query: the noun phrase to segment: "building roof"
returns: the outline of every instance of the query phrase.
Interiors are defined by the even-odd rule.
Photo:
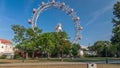
[[[12,44],[12,42],[8,40],[4,39],[0,39],[0,42],[4,44]]]

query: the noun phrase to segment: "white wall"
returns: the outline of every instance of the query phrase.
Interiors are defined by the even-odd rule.
[[[13,45],[11,44],[4,44],[0,42],[0,53],[14,53],[13,49]]]

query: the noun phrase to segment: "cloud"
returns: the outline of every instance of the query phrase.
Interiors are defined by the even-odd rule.
[[[105,6],[105,7],[94,12],[92,15],[93,16],[92,19],[89,20],[84,27],[84,30],[90,25],[94,23],[95,23],[95,22],[99,17],[113,8],[113,6],[114,2],[113,2],[109,4]],[[82,32],[83,32],[83,31],[82,30]]]

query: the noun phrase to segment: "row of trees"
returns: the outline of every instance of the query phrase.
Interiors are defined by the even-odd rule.
[[[105,52],[106,48],[108,52],[108,56],[112,56],[113,58],[113,56],[120,57],[120,2],[118,2],[114,5],[113,10],[114,8],[113,12],[114,18],[112,20],[113,24],[112,37],[110,41],[99,41],[95,42],[93,46],[89,46],[88,49],[94,51],[98,52],[97,53],[97,56],[105,56]],[[106,46],[107,43],[107,47]]]
[[[93,46],[88,46],[88,49],[91,51],[95,51],[96,52],[96,56],[101,57],[105,57],[106,55],[106,50],[108,54],[107,55],[107,56],[112,57],[113,57],[117,54],[114,54],[114,49],[113,51],[114,48],[110,41],[98,41],[94,43]]]
[[[71,52],[74,57],[78,56],[78,50],[81,48],[79,44],[73,44],[68,40],[68,36],[66,32],[52,32],[42,33],[42,30],[37,27],[33,29],[35,30],[31,29],[33,28],[25,28],[24,26],[16,25],[12,25],[12,29],[14,32],[14,36],[13,40],[16,44],[16,47],[17,49],[22,51],[22,53],[24,52],[23,56],[25,53],[26,57],[27,58],[31,56],[34,58],[34,57],[45,57],[49,58],[52,57],[58,57],[58,58],[62,57],[66,57],[71,55]],[[36,55],[37,52],[37,56]]]

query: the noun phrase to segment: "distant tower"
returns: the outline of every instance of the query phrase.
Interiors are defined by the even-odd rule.
[[[56,27],[55,30],[55,32],[61,32],[62,30],[62,26],[60,22]]]

